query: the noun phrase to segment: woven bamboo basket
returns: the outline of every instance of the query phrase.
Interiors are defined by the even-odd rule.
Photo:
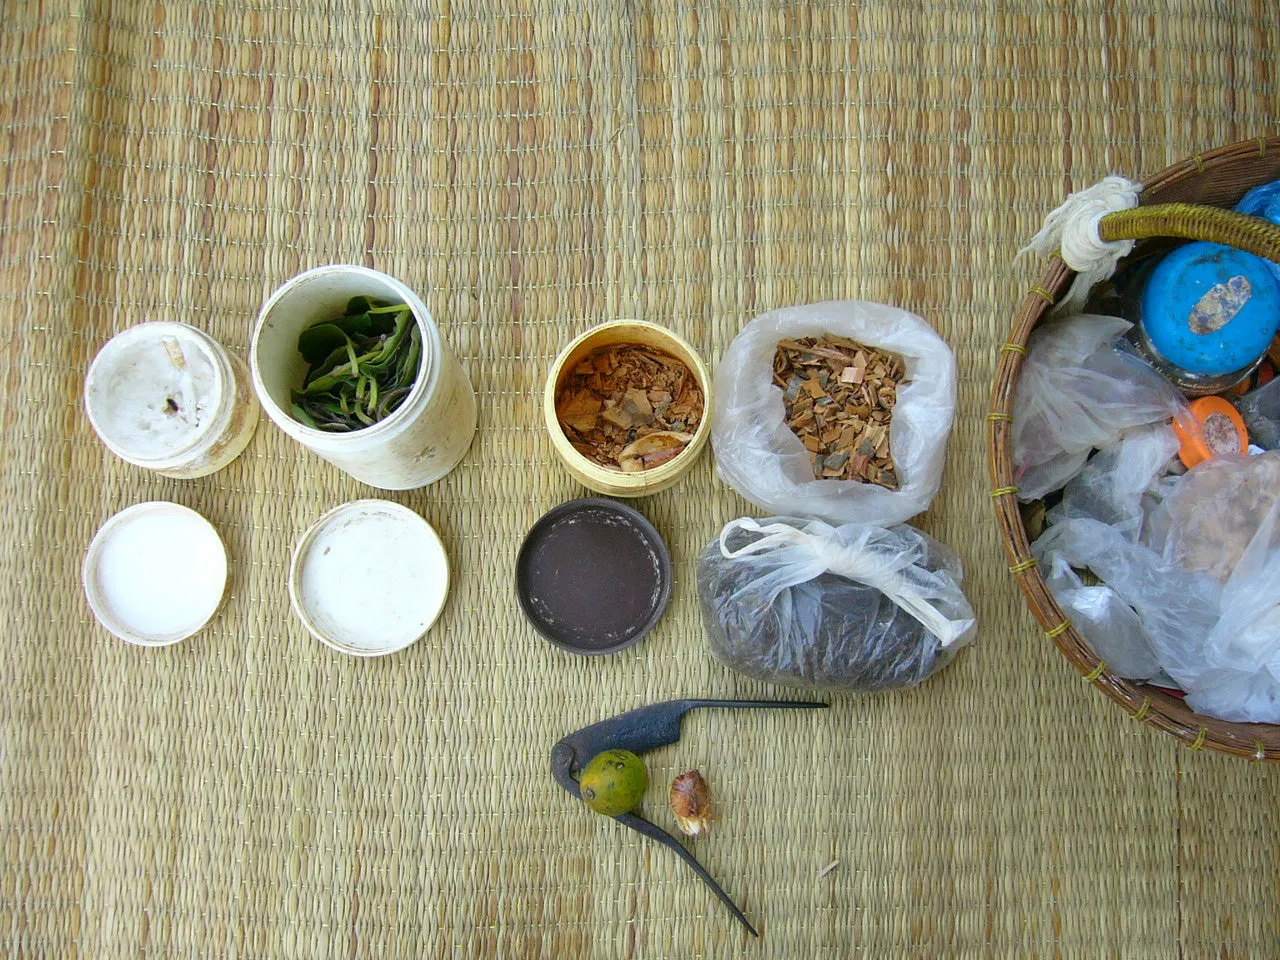
[[[1018,505],[1012,450],[1012,419],[1015,394],[1030,334],[1068,288],[1075,274],[1056,256],[1039,282],[1024,297],[1009,339],[1002,347],[988,423],[989,464],[996,518],[1014,576],[1046,633],[1088,682],[1111,698],[1134,718],[1170,734],[1194,750],[1209,749],[1258,761],[1280,762],[1280,725],[1237,723],[1200,715],[1164,690],[1114,676],[1064,615],[1035,563]],[[1139,208],[1104,216],[1099,230],[1104,240],[1174,238],[1225,243],[1280,262],[1280,227],[1229,211],[1251,187],[1280,178],[1280,136],[1242,142],[1182,161],[1145,180]]]

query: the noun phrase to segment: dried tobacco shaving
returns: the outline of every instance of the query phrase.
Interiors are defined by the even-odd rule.
[[[631,473],[653,468],[673,459],[690,443],[704,415],[704,398],[696,379],[683,362],[656,349],[636,344],[619,344],[597,349],[578,362],[560,388],[556,406],[559,423],[570,443],[582,454],[597,464]]]
[[[344,315],[312,325],[299,335],[298,349],[309,366],[302,390],[292,391],[292,416],[306,426],[331,432],[351,432],[372,425],[393,413],[410,393],[419,371],[422,352],[421,333],[406,303],[393,304],[365,297],[354,297],[348,303]]]
[[[821,337],[780,340],[775,354],[773,380],[783,391],[787,425],[809,452],[815,479],[851,480],[875,484],[895,491],[900,481],[890,449],[890,424],[899,386],[904,382],[905,369],[902,357],[827,333]]]

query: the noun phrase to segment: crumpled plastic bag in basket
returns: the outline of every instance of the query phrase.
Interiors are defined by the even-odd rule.
[[[1218,620],[1204,635],[1170,647],[1164,655],[1176,658],[1178,669],[1169,671],[1187,693],[1187,704],[1199,712],[1233,721],[1280,723],[1280,450],[1252,457],[1228,457],[1203,462],[1188,472],[1155,512],[1152,521],[1152,545],[1167,567],[1195,572],[1222,586]]]
[[[1089,480],[1090,467],[1068,486],[1063,501],[1071,509],[1050,511],[1051,527],[1032,547],[1059,604],[1112,672],[1133,679],[1162,679],[1151,671],[1151,660],[1186,693],[1186,704],[1195,711],[1230,721],[1280,724],[1280,452],[1253,457],[1205,461],[1180,478],[1142,524],[1123,506],[1155,491],[1159,476],[1150,472],[1162,452],[1158,430],[1129,435],[1117,449],[1130,451],[1112,463],[1114,474],[1130,478],[1107,491]],[[1102,594],[1092,595],[1070,568],[1091,569],[1119,603]],[[1093,499],[1073,494],[1073,488],[1093,492]],[[1144,542],[1137,531],[1145,525],[1151,542]]]
[[[1088,517],[1115,527],[1130,541],[1139,541],[1147,531],[1147,517],[1163,497],[1160,481],[1164,478],[1180,447],[1178,436],[1170,423],[1158,423],[1135,428],[1116,443],[1101,450],[1090,459],[1082,471],[1066,484],[1060,503],[1048,511],[1047,518],[1050,524],[1074,518]]]
[[[1032,501],[1062,487],[1083,468],[1092,450],[1112,444],[1130,428],[1180,416],[1187,403],[1175,387],[1140,357],[1128,350],[1121,338],[1132,326],[1119,318],[1079,314],[1044,324],[1031,335],[1017,388],[1012,430],[1014,471],[1021,501]]]
[[[1280,723],[1280,502],[1274,504],[1232,573],[1222,592],[1220,619],[1196,650],[1200,659],[1191,659],[1186,677],[1175,676],[1187,693],[1186,701],[1194,710],[1230,721]]]
[[[1197,650],[1217,622],[1221,589],[1210,577],[1166,565],[1155,551],[1126,537],[1119,528],[1094,519],[1081,517],[1055,524],[1033,544],[1032,551],[1042,567],[1051,572],[1058,563],[1092,571],[1117,597],[1137,613],[1159,667],[1182,685],[1199,670]],[[1110,664],[1116,653],[1105,645],[1094,650]],[[1145,651],[1131,651],[1134,658],[1141,659]],[[1123,664],[1127,658],[1119,656],[1116,663]]]
[[[775,310],[751,320],[728,347],[716,371],[712,442],[718,470],[724,481],[757,506],[777,514],[814,516],[836,523],[858,522],[888,524],[903,522],[927,509],[940,488],[956,398],[956,365],[951,349],[923,319],[899,308],[865,301],[835,301]],[[890,447],[901,484],[896,491],[852,480],[815,479],[808,452],[786,423],[783,394],[773,381],[773,362],[779,340],[821,336],[830,333],[897,354],[905,360],[907,381],[900,383],[890,425]]]
[[[1063,611],[1100,659],[1105,660],[1113,673],[1123,678],[1146,681],[1164,679],[1164,674],[1155,652],[1155,644],[1137,613],[1107,584],[1085,585],[1059,551],[1046,558],[1045,581]]]
[[[1076,559],[1086,555],[1084,544],[1089,535],[1107,538],[1114,545],[1119,541],[1138,545],[1145,531],[1147,513],[1158,500],[1158,481],[1164,476],[1180,444],[1171,425],[1162,423],[1136,428],[1117,443],[1098,452],[1064,488],[1062,502],[1047,513],[1050,529],[1082,520],[1096,522],[1108,528],[1105,534],[1093,527],[1077,527],[1060,534]],[[1156,654],[1156,645],[1135,609],[1109,584],[1086,585],[1075,572],[1061,547],[1056,547],[1054,538],[1042,538],[1034,548],[1041,562],[1047,584],[1066,616],[1113,673],[1129,679],[1167,681]],[[1156,555],[1137,552],[1129,555],[1157,563]],[[1122,568],[1127,576],[1135,573],[1132,563]]]
[[[1205,572],[1222,584],[1230,578],[1280,495],[1280,450],[1251,457],[1223,457],[1205,461],[1186,473],[1151,518],[1152,535],[1151,544],[1169,563],[1186,569]]]
[[[821,521],[781,517],[757,521],[747,517],[730,522],[702,553],[697,563],[697,584],[705,625],[714,655],[731,668],[757,679],[812,689],[840,689],[866,692],[919,684],[951,660],[956,650],[970,640],[977,626],[973,611],[961,589],[962,571],[958,558],[943,545],[906,524],[887,528],[865,524],[829,525]]]

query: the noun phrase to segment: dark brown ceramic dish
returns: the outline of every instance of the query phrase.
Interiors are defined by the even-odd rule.
[[[670,555],[661,537],[645,517],[631,507],[607,498],[587,498],[570,501],[551,510],[536,523],[521,546],[516,569],[517,593],[525,614],[543,636],[560,648],[587,656],[614,653],[634,645],[657,625],[669,602],[672,578]]]

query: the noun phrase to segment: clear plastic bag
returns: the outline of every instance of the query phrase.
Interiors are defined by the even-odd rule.
[[[1195,710],[1227,720],[1246,722],[1280,723],[1280,602],[1280,550],[1277,541],[1280,530],[1280,502],[1274,503],[1232,573],[1222,593],[1221,616],[1199,651],[1203,661],[1194,675],[1183,678],[1188,704]]]
[[[1173,462],[1181,443],[1171,424],[1159,423],[1133,429],[1118,442],[1100,451],[1090,459],[1081,472],[1067,483],[1060,503],[1048,512],[1047,519],[1052,524],[1071,519],[1092,518],[1115,528],[1127,539],[1135,543],[1143,539],[1146,517],[1165,492],[1159,485]]]
[[[863,301],[836,301],[776,310],[749,321],[725,352],[716,372],[712,441],[718,470],[724,481],[757,506],[775,513],[815,516],[836,523],[858,522],[899,523],[927,510],[940,487],[955,406],[957,368],[950,348],[923,319],[895,307]],[[895,491],[858,481],[815,479],[807,451],[785,422],[783,391],[772,382],[773,360],[779,340],[817,336],[830,333],[897,354],[904,359],[908,379],[900,384],[890,426],[890,444],[901,486]]]
[[[1129,465],[1122,460],[1114,472],[1130,475],[1117,496],[1075,497],[1072,509],[1050,511],[1051,527],[1032,547],[1060,606],[1111,671],[1128,678],[1162,682],[1161,672],[1185,692],[1189,708],[1229,721],[1280,723],[1280,498],[1280,453],[1206,461],[1167,487],[1167,495],[1149,515],[1150,545],[1140,542],[1133,519],[1119,505],[1133,503],[1136,490],[1147,496],[1161,483],[1137,467],[1145,451],[1148,465],[1159,459],[1154,432],[1145,439],[1131,434],[1118,448],[1129,446]],[[1087,587],[1071,568],[1088,569],[1105,582],[1098,587]],[[1064,506],[1073,489],[1097,492],[1085,472],[1068,486]]]
[[[1129,679],[1147,681],[1164,679],[1155,651],[1155,645],[1137,613],[1107,585],[1086,585],[1061,555],[1056,553],[1047,559],[1045,574],[1046,582],[1063,611],[1098,656],[1107,662],[1109,669],[1117,675]]]
[[[1173,385],[1130,349],[1123,337],[1132,325],[1121,319],[1092,315],[1077,315],[1047,323],[1032,333],[1017,389],[1012,433],[1015,474],[1022,501],[1034,500],[1062,487],[1083,468],[1092,449],[1111,445],[1132,427],[1170,419],[1185,410],[1185,400]]]
[[[1138,614],[1160,667],[1186,689],[1185,684],[1202,669],[1201,646],[1217,622],[1221,591],[1219,585],[1207,576],[1167,565],[1153,549],[1128,539],[1119,529],[1090,518],[1073,518],[1054,525],[1033,544],[1033,552],[1042,567],[1052,570],[1059,563],[1091,571]]]
[[[1273,450],[1280,449],[1280,376],[1263,386],[1256,388],[1238,401],[1236,405],[1245,423],[1251,442],[1264,450]]]
[[[756,679],[805,688],[868,691],[917,685],[950,661],[956,650],[970,640],[976,628],[973,610],[961,590],[962,572],[958,558],[942,544],[909,526],[881,527],[857,523],[834,527],[823,522],[781,517],[759,521],[743,518],[730,522],[700,556],[697,566],[698,592],[713,654],[728,666]]]
[[[1255,456],[1222,458],[1205,461],[1186,473],[1153,516],[1151,543],[1169,565],[1205,573],[1222,584],[1229,579],[1280,495],[1280,450]]]

